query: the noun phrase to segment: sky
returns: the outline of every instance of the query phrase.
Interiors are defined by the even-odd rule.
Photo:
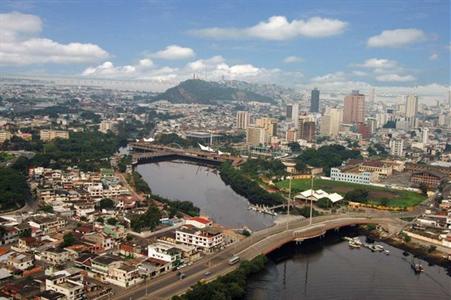
[[[414,88],[431,93],[448,91],[450,81],[450,0],[339,0],[267,1],[245,0],[241,1],[193,0],[189,1],[155,0],[98,0],[94,1],[82,0],[1,0],[0,5],[0,73],[31,75],[61,75],[88,78],[139,79],[173,84],[194,76],[209,80],[234,79],[291,86],[316,86],[327,89],[345,89],[374,87],[387,88]]]

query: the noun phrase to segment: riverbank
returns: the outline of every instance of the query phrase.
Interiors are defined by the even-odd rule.
[[[430,252],[428,246],[417,243],[414,241],[405,242],[401,237],[397,236],[385,236],[380,232],[376,230],[368,230],[366,226],[359,226],[359,234],[365,235],[376,241],[383,242],[397,248],[409,253],[415,257],[422,259],[426,261],[431,265],[438,265],[446,269],[449,275],[451,276],[451,261],[446,258],[444,253],[437,250]]]

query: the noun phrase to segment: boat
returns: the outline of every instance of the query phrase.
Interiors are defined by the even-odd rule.
[[[362,246],[363,243],[362,243],[358,237],[356,237],[352,239],[353,243],[358,244],[356,245]]]
[[[412,258],[411,265],[411,267],[415,273],[415,274],[419,274],[424,271],[424,270],[423,266],[419,263],[415,263],[414,258]]]
[[[349,241],[349,242],[348,244],[351,249],[357,249],[361,247],[360,245],[353,242],[354,241]]]
[[[384,251],[384,247],[381,245],[374,245],[374,247],[375,251],[379,251],[380,252]]]
[[[390,253],[390,251],[388,250],[384,250],[384,254],[389,255]]]
[[[345,236],[343,239],[349,242],[353,241],[353,238]]]

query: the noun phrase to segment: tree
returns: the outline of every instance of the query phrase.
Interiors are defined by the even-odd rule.
[[[144,229],[148,229],[153,230],[156,226],[160,224],[161,214],[160,210],[154,205],[150,205],[145,213],[141,215],[136,215],[136,216],[132,218],[131,225],[132,229],[137,232],[141,232]]]
[[[288,146],[292,152],[297,153],[295,152],[299,152],[301,151],[301,147],[300,147],[299,143],[295,142],[292,142],[288,143]]]
[[[71,245],[75,244],[76,241],[74,236],[71,232],[66,234],[63,237],[63,242],[62,246],[65,247],[71,246]]]
[[[114,226],[115,225],[119,222],[118,221],[116,218],[108,218],[107,220],[107,224]]]
[[[113,209],[115,204],[113,200],[109,198],[104,198],[100,200],[99,205],[100,209]]]
[[[428,191],[428,188],[426,184],[425,183],[421,183],[419,186],[420,191],[421,189],[422,194],[426,196]]]
[[[52,206],[47,204],[43,206],[40,209],[45,212],[48,213],[53,213],[54,211]]]
[[[359,202],[363,203],[367,203],[369,194],[368,190],[362,189],[356,189],[346,193],[344,198],[349,201]]]
[[[330,208],[332,206],[332,202],[327,198],[323,198],[319,199],[316,203],[317,206],[321,208],[326,209]]]

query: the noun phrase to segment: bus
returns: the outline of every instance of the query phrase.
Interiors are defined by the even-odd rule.
[[[228,261],[228,264],[231,265],[233,265],[239,262],[240,261],[240,257],[237,255],[232,256]]]

